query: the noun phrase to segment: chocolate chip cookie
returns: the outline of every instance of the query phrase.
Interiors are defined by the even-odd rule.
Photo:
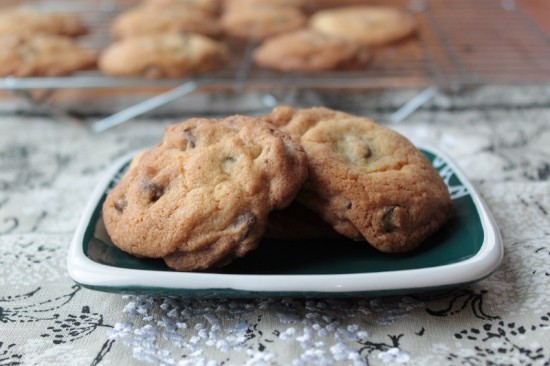
[[[41,76],[55,76],[66,75],[79,70],[89,69],[95,67],[97,58],[94,52],[88,49],[77,45],[72,39],[67,37],[47,34],[34,34],[26,33],[0,36],[0,76],[16,76],[20,77]]]
[[[144,35],[190,32],[205,35],[211,37],[216,37],[220,35],[221,29],[217,18],[211,13],[194,6],[190,6],[183,3],[173,3],[162,6],[149,6],[143,5],[127,10],[116,17],[111,26],[111,32],[114,37],[119,39]]]
[[[302,145],[307,154],[310,177],[299,194],[298,201],[317,213],[340,233],[355,240],[365,240],[382,252],[403,252],[413,250],[426,238],[440,228],[449,217],[452,205],[446,185],[427,159],[403,136],[368,119],[324,108],[316,108],[297,110],[287,107],[278,107],[269,115],[268,120],[287,132]]]
[[[261,6],[278,7],[289,7],[302,8],[306,6],[308,0],[224,0],[224,8],[227,9],[231,8],[235,8],[234,10]]]
[[[103,217],[106,228],[114,244],[128,253],[142,257],[163,258],[169,267],[182,271],[202,270],[223,265],[255,248],[264,232],[269,212],[286,207],[291,203],[307,176],[305,154],[301,146],[287,135],[260,117],[233,116],[223,119],[194,118],[168,127],[161,143],[143,154],[135,164],[108,195],[103,206]]]
[[[416,27],[416,23],[414,17],[410,14],[397,8],[384,6],[351,6],[345,7],[322,10],[312,15],[309,22],[310,27],[320,32],[337,36],[372,46],[383,46],[401,39],[413,33]]]
[[[317,72],[331,70],[347,70],[364,68],[371,58],[371,53],[367,47],[345,39],[310,30],[299,30],[268,38],[254,51],[254,60],[258,65],[282,71]]]
[[[59,13],[51,13],[41,12],[31,8],[25,7],[8,7],[0,10],[0,36],[7,35],[12,35],[20,33],[42,33],[62,35],[73,37],[85,34],[87,32],[87,28],[82,20],[77,16],[73,14]]]
[[[159,7],[171,6],[173,4],[181,4],[192,7],[195,7],[208,12],[215,14],[219,11],[220,7],[220,0],[146,0],[144,3],[146,6]]]
[[[230,6],[223,14],[221,18],[221,24],[223,29],[229,36],[240,39],[248,39],[258,41],[274,35],[298,29],[304,26],[306,22],[306,16],[297,8],[289,6],[274,6],[261,4],[256,6],[242,7]]]
[[[128,38],[117,42],[108,47],[101,55],[99,61],[99,68],[104,73],[115,76],[144,76],[150,78],[170,78],[183,77],[215,70],[221,67],[227,58],[228,52],[225,45],[202,35],[189,33],[183,34],[159,34]]]

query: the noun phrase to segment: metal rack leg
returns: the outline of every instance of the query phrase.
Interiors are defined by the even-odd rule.
[[[91,126],[92,131],[97,132],[101,132],[128,121],[133,118],[159,107],[193,92],[198,88],[199,84],[193,81],[189,81],[175,88],[127,108],[108,117],[94,122]]]
[[[439,92],[438,87],[432,86],[420,92],[401,107],[388,118],[391,123],[400,123],[414,112],[423,105],[436,96]]]

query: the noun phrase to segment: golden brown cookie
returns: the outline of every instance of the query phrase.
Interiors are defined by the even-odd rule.
[[[128,253],[142,257],[163,258],[169,267],[182,271],[200,270],[223,265],[255,248],[264,232],[268,216],[271,211],[284,208],[293,200],[307,175],[304,151],[297,142],[260,117],[234,116],[223,119],[194,118],[167,128],[162,142],[142,155],[137,163],[108,195],[103,206],[103,217],[106,228],[114,244]]]
[[[299,30],[268,38],[254,51],[254,60],[258,65],[282,71],[316,72],[330,70],[346,70],[364,68],[371,58],[371,53],[367,47],[345,39],[321,33],[311,30]]]
[[[304,26],[306,22],[306,17],[298,8],[287,6],[258,5],[249,7],[229,7],[223,14],[221,18],[221,24],[224,31],[230,36],[242,39],[260,40],[278,34],[295,30]]]
[[[312,15],[309,22],[310,27],[320,32],[337,36],[361,43],[366,45],[377,46],[385,45],[403,38],[413,33],[416,26],[415,18],[410,14],[397,8],[382,6],[351,6],[345,7],[322,10]]]
[[[372,0],[303,0],[308,8],[313,10],[317,10],[331,8],[350,6],[365,5],[369,5],[369,2],[372,6]]]
[[[170,6],[173,4],[182,4],[186,6],[195,7],[200,9],[214,14],[218,12],[220,8],[220,0],[146,0],[144,3],[145,6],[160,7]]]
[[[189,33],[183,34],[160,34],[129,38],[116,42],[105,50],[100,56],[99,65],[100,70],[107,74],[117,76],[144,76],[150,78],[170,78],[183,77],[198,73],[202,73],[215,70],[221,67],[226,59],[228,52],[225,45],[202,35]]]
[[[97,58],[94,52],[90,50],[77,45],[72,39],[67,37],[47,34],[17,34],[0,36],[0,76],[16,76],[20,77],[39,76],[55,76],[66,75],[76,71],[90,69],[95,67]]]
[[[301,8],[305,6],[307,0],[224,0],[224,9],[234,8],[236,10],[261,6],[278,7],[290,7]]]
[[[196,7],[178,3],[174,3],[166,6],[140,6],[127,10],[116,17],[111,26],[111,32],[114,37],[118,39],[147,35],[167,33],[174,33],[191,32],[213,37],[219,36],[221,31],[218,20],[215,16],[208,12],[200,9]]]
[[[80,18],[74,14],[56,13],[50,13],[42,12],[26,7],[9,7],[0,10],[0,36],[8,35],[12,35],[20,33],[41,33],[54,34],[74,37],[85,34],[87,30],[86,26]]]
[[[448,219],[452,205],[446,185],[427,159],[405,137],[366,118],[322,108],[296,110],[286,107],[279,107],[272,112],[268,119],[301,143],[307,155],[310,175],[298,197],[298,201],[317,213],[340,233],[355,240],[365,240],[382,252],[403,252],[412,250],[433,233]]]

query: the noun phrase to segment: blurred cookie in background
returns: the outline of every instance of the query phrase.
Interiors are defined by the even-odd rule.
[[[317,9],[317,10],[330,8],[350,6],[359,5],[372,5],[373,1],[371,0],[302,0],[307,8],[312,9]]]
[[[234,8],[236,10],[261,6],[278,7],[289,7],[302,8],[307,6],[308,0],[223,0],[223,8],[226,9]],[[157,1],[163,1],[159,0]]]
[[[0,9],[0,36],[7,35],[12,35],[20,33],[41,33],[61,35],[72,37],[80,36],[87,33],[87,27],[80,17],[74,14],[56,13],[51,13],[41,12],[32,8],[26,7],[9,7]]]
[[[254,61],[261,66],[282,71],[313,72],[332,70],[347,70],[363,68],[371,61],[371,52],[367,47],[345,39],[306,29],[287,33],[267,39],[254,51]]]
[[[386,45],[404,38],[412,34],[415,30],[416,26],[416,22],[413,16],[405,11],[393,7],[381,6],[351,6],[338,8],[322,10],[313,14],[309,22],[309,26],[313,29],[322,33],[340,37],[367,45],[374,46],[381,46]]]
[[[259,4],[255,6],[229,6],[221,16],[221,25],[226,34],[232,37],[242,39],[248,39],[258,41],[268,37],[302,28],[306,23],[307,19],[300,9],[291,6],[265,5]],[[248,2],[242,2],[243,4]]]
[[[47,34],[40,34],[22,33],[20,34],[6,35],[0,36],[0,76],[15,76],[19,77],[40,76],[56,76],[67,75],[79,70],[83,70],[90,69],[95,67],[97,58],[94,52],[78,45],[69,37]]]
[[[161,7],[170,6],[174,4],[180,4],[186,6],[194,7],[214,14],[218,13],[220,9],[221,1],[219,0],[145,0],[144,5],[154,7]]]
[[[189,32],[201,34],[212,37],[216,37],[220,35],[221,29],[217,17],[210,13],[199,8],[181,3],[175,3],[164,6],[146,6],[144,5],[132,8],[118,15],[114,20],[111,26],[111,32],[114,38],[119,39],[152,34],[172,33]]]
[[[183,77],[198,73],[202,73],[218,69],[222,66],[227,58],[228,52],[226,46],[221,43],[202,35],[189,33],[183,34],[171,33],[128,38],[114,43],[102,53],[99,62],[99,68],[103,73],[115,76],[144,76],[150,78],[160,78]]]

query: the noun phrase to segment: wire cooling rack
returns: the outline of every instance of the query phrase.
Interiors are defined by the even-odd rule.
[[[412,37],[389,47],[374,50],[374,60],[364,70],[327,72],[316,74],[286,73],[260,68],[252,62],[251,55],[256,45],[231,42],[232,60],[219,72],[187,79],[153,80],[142,78],[122,78],[103,75],[98,71],[79,72],[67,77],[0,78],[0,89],[12,90],[81,88],[158,87],[175,87],[191,80],[198,85],[207,85],[220,88],[247,88],[264,89],[281,88],[357,89],[435,86],[442,90],[489,83],[533,83],[550,82],[550,36],[524,10],[520,4],[512,0],[394,0],[390,1],[364,1],[368,3],[389,4],[407,9],[415,15],[419,25],[417,33]],[[83,0],[79,1],[57,0],[36,0],[23,2],[11,1],[33,6],[45,11],[60,11],[77,13],[85,19],[91,29],[91,33],[78,41],[99,52],[112,42],[109,32],[110,23],[115,16],[125,9],[139,2],[128,0]]]
[[[486,84],[550,83],[550,35],[533,17],[533,12],[526,12],[524,6],[529,0],[332,0],[333,4],[341,5],[346,2],[391,5],[409,10],[418,20],[418,29],[413,36],[390,46],[373,50],[373,61],[362,70],[324,72],[315,74],[280,72],[257,67],[252,60],[252,55],[257,44],[225,39],[233,55],[223,69],[213,73],[182,79],[170,79],[122,78],[103,75],[97,70],[76,73],[70,76],[21,78],[12,77],[0,78],[0,88],[23,98],[33,106],[66,119],[75,119],[60,108],[44,103],[58,89],[88,89],[135,88],[141,91],[148,88],[158,92],[159,88],[169,90],[90,124],[92,131],[100,132],[199,90],[208,92],[227,91],[255,91],[266,92],[262,102],[265,108],[277,103],[269,92],[296,90],[362,91],[395,88],[422,88],[420,92],[389,117],[389,122],[399,123],[424,103],[441,92],[451,92]],[[111,21],[125,9],[139,4],[139,0],[42,0],[14,1],[4,3],[27,4],[45,11],[75,12],[89,24],[90,33],[79,39],[80,43],[100,53],[112,42],[109,32]],[[40,101],[33,91],[42,91]],[[547,12],[550,6],[539,2]]]

